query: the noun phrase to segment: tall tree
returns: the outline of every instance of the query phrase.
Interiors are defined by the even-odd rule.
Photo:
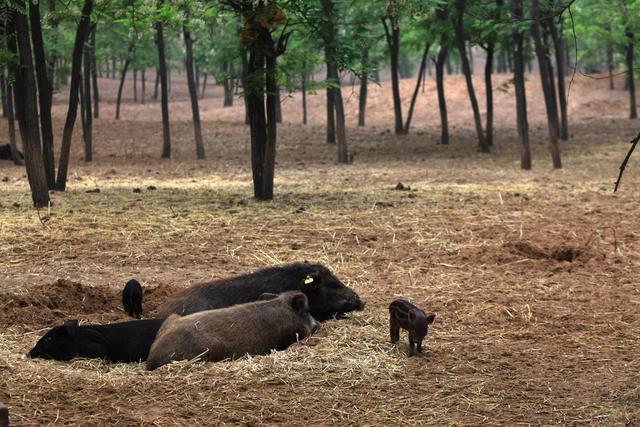
[[[532,17],[533,21],[531,29],[534,41],[536,54],[539,67],[542,87],[546,109],[549,134],[550,150],[554,168],[561,168],[562,166],[558,141],[559,128],[558,117],[558,112],[554,88],[553,77],[549,59],[547,53],[548,49],[544,44],[544,40],[541,34],[541,26],[544,19],[540,9],[539,0],[532,0]]]
[[[116,113],[115,118],[117,121],[120,117],[120,108],[122,96],[123,89],[127,72],[131,61],[131,57],[135,50],[135,45],[132,40],[129,45],[127,53],[121,73],[121,76],[117,94],[116,107]]]
[[[514,73],[514,84],[516,100],[517,126],[518,137],[520,142],[521,164],[521,168],[525,170],[530,170],[532,166],[528,127],[525,81],[524,44],[525,37],[519,21],[523,15],[523,0],[510,0],[510,10],[512,21],[514,22],[512,30]]]
[[[396,135],[406,134],[404,127],[402,115],[402,107],[399,83],[399,65],[400,43],[400,32],[398,12],[398,6],[394,0],[386,2],[386,15],[381,18],[390,55],[392,87],[393,103],[394,107],[395,131]]]
[[[83,48],[88,34],[91,20],[90,16],[94,5],[92,0],[84,0],[81,16],[77,29],[75,39],[72,57],[71,81],[69,89],[69,102],[67,116],[64,127],[61,148],[61,152],[55,189],[57,190],[64,191],[66,187],[71,141],[77,114],[78,100],[78,93],[81,74],[81,68]]]
[[[556,70],[558,94],[558,98],[560,110],[560,122],[559,135],[562,140],[568,140],[569,136],[568,125],[568,112],[567,99],[565,87],[565,77],[566,71],[564,55],[565,51],[565,43],[562,34],[562,16],[561,13],[557,19],[560,19],[559,30],[556,26],[556,24],[552,18],[546,21],[547,27],[553,41],[556,61]]]
[[[83,128],[84,150],[84,158],[85,162],[92,162],[92,130],[93,120],[91,96],[91,66],[92,62],[91,47],[89,43],[87,43],[84,50],[83,71],[81,86],[81,112]]]
[[[183,33],[186,51],[186,63],[187,79],[191,102],[193,121],[194,133],[196,145],[196,155],[198,160],[205,159],[205,154],[201,128],[198,100],[198,96],[196,84],[194,76],[193,49],[193,43],[190,31],[188,27],[188,22],[183,22]]]
[[[7,33],[12,54],[18,53],[18,62],[19,70],[14,64],[12,73],[15,79],[14,91],[18,121],[23,140],[27,176],[31,190],[33,203],[36,208],[46,207],[50,201],[41,148],[40,129],[38,122],[36,84],[34,75],[32,51],[29,36],[29,27],[27,17],[24,13],[26,8],[23,0],[17,0],[19,11],[13,11],[8,24]]]
[[[168,104],[168,93],[167,70],[165,52],[165,46],[162,17],[157,17],[155,22],[156,36],[156,43],[158,51],[159,65],[158,65],[160,85],[161,87],[161,106],[163,129],[163,141],[162,158],[171,158],[171,147],[170,126]],[[165,0],[158,0],[158,7],[161,11],[165,6]]]
[[[93,114],[94,118],[99,118],[99,101],[98,76],[96,53],[96,37],[97,25],[94,24],[91,33],[91,43],[90,47],[91,51],[91,71],[93,99]]]
[[[33,44],[33,49],[38,88],[38,98],[40,110],[40,124],[42,132],[42,142],[44,169],[49,189],[53,189],[55,182],[54,142],[51,112],[53,88],[49,78],[42,34],[39,4],[29,1],[29,9],[31,36]]]
[[[628,87],[630,99],[630,119],[634,119],[638,117],[636,97],[634,71],[634,46],[635,44],[634,33],[628,26],[625,32],[627,38],[626,57],[627,74],[629,84]]]
[[[464,74],[467,88],[471,105],[473,111],[474,121],[480,149],[483,152],[489,152],[489,148],[485,140],[480,112],[478,103],[473,85],[470,64],[467,56],[464,29],[464,14],[465,0],[456,0],[455,3],[456,8],[455,25],[454,24],[456,42],[461,61],[462,70]]]

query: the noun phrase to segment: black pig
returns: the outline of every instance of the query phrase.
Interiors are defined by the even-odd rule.
[[[123,290],[122,294],[122,298],[124,310],[127,313],[132,317],[140,318],[142,314],[142,301],[143,293],[142,288],[140,284],[137,280],[133,279],[127,282]]]
[[[146,360],[152,343],[164,320],[160,319],[139,320],[103,325],[93,325],[79,326],[77,320],[66,320],[62,326],[54,327],[41,338],[27,355],[29,357],[67,361],[76,357],[104,359],[113,362],[137,362]]]
[[[12,152],[10,144],[3,144],[5,145],[0,145],[0,160],[13,160],[13,152]],[[19,151],[17,152],[19,159],[24,159],[24,158],[23,154]]]
[[[264,293],[279,294],[288,291],[302,291],[308,298],[311,315],[317,320],[322,321],[335,317],[340,317],[351,311],[364,309],[364,304],[357,294],[346,286],[322,264],[295,263],[287,265],[267,268],[235,277],[195,285],[176,294],[158,309],[158,316],[166,317],[173,313],[186,315],[201,311],[227,307],[237,304],[255,301]]]
[[[429,325],[433,323],[435,319],[435,314],[428,315],[422,310],[408,301],[403,299],[399,299],[392,302],[389,307],[390,317],[390,334],[391,342],[394,343],[399,340],[399,332],[400,328],[407,330],[409,334],[410,356],[414,356],[414,347],[417,347],[417,352],[422,353],[422,342],[428,333]]]

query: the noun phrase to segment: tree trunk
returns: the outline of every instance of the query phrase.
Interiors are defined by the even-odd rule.
[[[302,105],[303,115],[302,122],[305,126],[307,123],[307,101],[306,94],[307,90],[306,88],[307,78],[306,71],[304,71],[306,68],[306,58],[305,58],[303,63],[302,82],[301,86],[302,96]]]
[[[93,118],[99,118],[99,97],[97,68],[96,51],[96,35],[97,27],[94,23],[93,30],[91,33],[91,71],[92,75],[93,105]]]
[[[521,168],[525,170],[531,170],[532,164],[528,128],[525,82],[524,45],[524,33],[514,25],[512,31],[512,38],[514,45],[513,53],[514,69],[514,85],[516,97],[517,127],[518,135],[520,143],[521,163]],[[522,17],[523,11],[523,0],[510,0],[510,9],[512,20],[515,22]]]
[[[6,105],[7,109],[8,131],[9,135],[9,140],[11,152],[14,164],[20,166],[25,165],[19,153],[17,146],[15,126],[15,118],[13,106],[13,89],[12,85],[7,85],[6,89],[7,103]]]
[[[117,58],[113,57],[111,59],[112,64],[111,73],[111,78],[115,80],[116,78],[116,67],[117,69],[116,59]]]
[[[39,5],[29,1],[29,13],[31,26],[31,36],[33,44],[33,50],[38,88],[38,96],[40,111],[40,124],[42,132],[42,154],[44,165],[44,169],[48,187],[49,189],[53,189],[55,184],[54,139],[51,113],[52,97],[53,91],[48,72],[41,27],[41,23]]]
[[[362,52],[362,57],[361,61],[362,65],[362,74],[360,80],[359,102],[358,119],[358,127],[365,127],[365,119],[367,99],[368,85],[369,50],[368,47],[365,47]]]
[[[155,100],[157,100],[158,96],[158,89],[160,81],[160,74],[157,68],[156,70],[156,75],[154,87],[153,98]]]
[[[158,49],[159,63],[159,70],[161,90],[161,103],[163,130],[163,141],[162,158],[171,158],[170,126],[168,104],[168,95],[167,72],[165,54],[165,46],[163,32],[163,25],[161,21],[156,21],[155,25],[156,31],[156,44]],[[162,6],[165,2],[165,0],[159,0],[159,5]]]
[[[205,73],[204,75],[202,87],[200,96],[202,100],[203,98],[204,100],[206,88],[207,85],[208,73]]]
[[[486,106],[487,110],[486,115],[486,143],[489,147],[493,146],[493,114],[494,110],[493,105],[493,88],[492,83],[493,63],[493,59],[495,47],[495,41],[490,41],[487,45],[485,69],[484,75],[485,79],[486,97]]]
[[[281,99],[281,95],[280,88],[277,84],[275,89],[276,105],[276,122],[278,123],[282,123],[282,118]]]
[[[83,88],[82,93],[84,109],[84,121],[83,134],[85,150],[84,157],[85,162],[92,162],[92,118],[93,120],[91,97],[91,52],[90,48],[85,47],[84,56],[84,63],[83,67],[84,71],[82,82]]]
[[[333,92],[332,88],[326,88],[326,99],[327,121],[327,128],[326,143],[331,144],[336,144],[335,123],[335,111],[333,97],[334,92]],[[330,79],[329,74],[329,62],[327,62],[327,82]]]
[[[628,77],[628,86],[630,98],[630,119],[634,119],[638,117],[637,110],[635,87],[634,71],[633,67],[634,51],[634,36],[633,32],[629,29],[626,30],[626,35],[628,39],[626,50],[626,57]]]
[[[328,66],[327,71],[327,76],[330,83],[334,87],[330,87],[331,93],[331,103],[335,112],[335,134],[337,145],[337,153],[338,163],[347,164],[350,162],[346,138],[345,117],[340,81],[335,58],[336,52],[336,34],[335,23],[334,4],[332,0],[321,0],[321,4],[326,22],[324,34],[325,54]]]
[[[248,58],[248,54],[247,50],[243,49],[241,53],[242,69],[242,73],[241,77],[243,90],[245,92],[249,90],[247,81],[248,83],[249,68],[250,66]],[[248,102],[249,98],[246,96],[244,97],[245,113],[245,124],[250,126],[250,114]]]
[[[546,52],[547,50],[543,43],[543,39],[541,35],[540,24],[542,17],[539,7],[539,0],[532,0],[532,12],[533,18],[532,29],[532,34],[534,39],[535,49],[540,71],[541,82],[544,96],[547,115],[551,155],[554,168],[562,168],[558,141],[558,114],[556,100],[553,88],[553,77],[551,73],[550,64]]]
[[[15,83],[14,87],[17,113],[19,124],[23,138],[25,161],[28,179],[31,190],[33,203],[36,208],[46,207],[50,201],[41,148],[40,131],[37,108],[36,86],[33,68],[32,52],[29,37],[29,27],[27,18],[23,13],[13,12],[11,22],[7,22],[7,30],[11,53],[16,53],[16,38],[19,63],[19,70],[13,65]],[[21,10],[25,7],[24,1],[17,1]]]
[[[58,18],[56,15],[56,0],[48,0],[48,8],[50,16],[50,26],[53,31],[51,37],[50,41],[53,45],[57,45],[57,37],[56,37],[58,25]],[[48,68],[48,79],[53,89],[58,90],[60,85],[56,85],[55,69],[56,62],[58,58],[55,52],[50,52],[47,68]]]
[[[137,69],[134,68],[133,71],[133,91],[134,103],[137,103],[138,101],[137,88]]]
[[[386,38],[390,53],[392,89],[395,123],[395,134],[398,135],[406,134],[403,123],[401,97],[399,85],[399,54],[400,48],[399,44],[400,40],[400,32],[398,19],[394,16],[382,17],[382,22],[384,27]],[[386,20],[389,19],[391,25],[391,29],[389,29]]]
[[[85,0],[83,5],[81,18],[77,29],[72,58],[71,84],[70,86],[69,105],[62,137],[60,162],[59,164],[56,185],[56,189],[62,191],[66,190],[66,184],[71,143],[73,129],[77,115],[79,82],[81,75],[81,69],[83,46],[87,38],[90,24],[90,16],[93,9],[93,0]]]
[[[225,77],[223,81],[224,97],[223,103],[223,107],[231,107],[233,104],[233,90],[230,77],[229,79],[229,69],[230,71],[229,61],[225,59],[222,64],[224,73],[225,73]]]
[[[547,23],[554,46],[556,60],[558,88],[558,98],[560,109],[560,128],[559,135],[562,140],[568,140],[569,136],[568,125],[568,121],[567,100],[565,88],[565,64],[563,54],[565,50],[564,45],[564,38],[559,34],[554,22],[548,19]]]
[[[5,72],[4,67],[0,69],[0,95],[2,106],[2,111],[3,117],[7,118],[7,96],[6,92],[7,90],[7,86],[5,76]],[[0,23],[4,25],[4,22],[0,22]]]
[[[609,88],[610,90],[614,90],[615,88],[613,72],[614,70],[614,63],[613,48],[611,44],[610,43],[607,47],[607,64],[608,72],[609,84]]]
[[[183,23],[183,32],[186,50],[186,63],[187,79],[191,103],[193,119],[194,134],[196,145],[196,156],[199,161],[205,159],[205,154],[201,128],[198,101],[197,90],[195,82],[193,58],[192,38],[186,23]]]
[[[435,63],[436,75],[437,91],[441,123],[441,136],[440,143],[443,145],[449,145],[448,118],[444,85],[444,68],[446,64],[447,50],[444,37],[444,34],[441,38],[440,49]]]
[[[130,59],[131,55],[135,48],[132,41],[129,46],[128,51],[127,57],[124,62],[123,68],[122,69],[120,82],[117,95],[116,110],[116,114],[115,119],[118,120],[120,116],[120,108],[123,88],[125,81],[127,71],[130,64]],[[134,88],[135,90],[135,83]]]
[[[479,145],[481,152],[489,152],[489,148],[485,140],[482,124],[482,120],[477,99],[474,90],[470,67],[466,52],[466,45],[464,35],[464,25],[463,21],[464,5],[465,0],[456,0],[456,8],[457,12],[455,22],[455,32],[457,45],[461,60],[462,70],[464,74],[470,101],[473,112],[474,119]]]
[[[410,126],[414,110],[415,104],[420,87],[422,81],[424,77],[428,54],[430,46],[430,43],[427,43],[424,50],[421,61],[418,73],[418,77],[413,95],[411,101],[406,122],[404,126],[406,133],[408,133]]]

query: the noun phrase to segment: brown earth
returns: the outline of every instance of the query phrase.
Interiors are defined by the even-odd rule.
[[[520,171],[515,135],[513,89],[505,84],[510,76],[496,76],[496,108],[496,145],[489,155],[478,154],[463,80],[458,76],[447,77],[452,145],[438,146],[438,113],[432,77],[420,97],[411,134],[394,137],[389,85],[371,88],[366,129],[355,128],[357,93],[346,86],[348,133],[355,164],[337,166],[335,148],[324,143],[323,96],[310,97],[310,126],[299,125],[299,95],[284,100],[284,123],[279,129],[276,199],[268,203],[254,202],[242,104],[223,110],[220,88],[211,89],[202,104],[207,161],[195,162],[186,86],[175,80],[171,107],[174,159],[160,161],[161,133],[158,102],[136,105],[126,98],[121,121],[113,121],[115,81],[100,80],[104,100],[95,129],[95,162],[82,163],[82,146],[76,129],[68,192],[52,194],[53,208],[37,212],[32,210],[24,170],[0,161],[0,218],[0,400],[9,405],[12,424],[157,425],[272,424],[304,425],[491,424],[640,424],[640,314],[638,219],[640,172],[633,158],[618,194],[611,192],[619,164],[640,124],[626,119],[627,93],[607,90],[607,81],[579,77],[572,86],[570,100],[571,140],[562,144],[564,169],[552,171],[545,140],[544,110],[537,77],[528,75],[534,171]],[[315,336],[281,353],[221,363],[177,363],[149,374],[144,367],[82,360],[66,363],[26,360],[25,354],[46,329],[70,317],[97,323],[127,319],[120,309],[120,290],[132,276],[145,285],[145,313],[149,313],[174,291],[188,285],[279,263],[302,260],[323,262],[367,301],[367,308],[347,320],[326,322]],[[387,304],[401,295],[438,314],[421,357],[407,358],[406,334],[396,347],[389,344]],[[55,115],[58,142],[65,109],[63,96],[56,98]],[[408,100],[414,81],[402,81],[404,98]],[[480,99],[485,98],[480,81],[476,80]],[[396,191],[399,181],[412,190]],[[6,123],[1,122],[0,135],[5,139]]]

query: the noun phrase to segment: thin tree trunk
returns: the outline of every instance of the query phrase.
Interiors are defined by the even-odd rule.
[[[493,146],[493,112],[494,114],[493,97],[492,75],[493,71],[493,59],[495,47],[495,41],[489,41],[487,47],[486,55],[485,72],[486,104],[487,111],[486,116],[486,143],[489,147]]]
[[[405,131],[408,133],[410,126],[414,110],[415,104],[420,87],[422,81],[424,77],[428,54],[430,47],[430,43],[427,43],[424,50],[421,61],[418,73],[418,77],[413,95],[411,101],[406,122],[404,126]]]
[[[395,135],[407,134],[403,126],[401,97],[399,85],[399,52],[400,32],[398,18],[393,16],[389,16],[381,19],[384,27],[387,42],[390,52],[391,73],[393,102],[394,107],[395,127]],[[391,26],[390,30],[385,19],[389,19]]]
[[[87,38],[90,24],[90,16],[93,9],[93,0],[85,0],[82,11],[81,17],[76,34],[72,58],[71,85],[70,84],[69,106],[63,132],[60,161],[57,174],[56,189],[62,191],[66,190],[66,184],[71,143],[72,135],[77,113],[79,84],[81,75],[81,69],[83,46]]]
[[[12,85],[7,85],[6,89],[7,103],[7,115],[8,125],[9,141],[11,150],[11,154],[13,159],[14,164],[20,166],[24,165],[24,163],[17,147],[16,135],[15,126],[15,118],[13,106],[13,89]]]
[[[548,19],[547,23],[554,46],[556,60],[558,92],[558,97],[560,109],[560,122],[559,137],[563,140],[568,140],[569,136],[568,125],[568,120],[567,101],[565,87],[565,64],[563,56],[564,48],[564,38],[559,34],[554,22]]]
[[[199,93],[200,91],[200,71],[198,66],[196,65],[194,65],[195,71],[195,79],[196,93]]]
[[[231,83],[231,79],[229,77],[229,71],[230,67],[229,65],[229,61],[225,59],[222,64],[225,75],[223,82],[224,95],[223,102],[223,107],[229,107],[233,105],[233,91]]]
[[[203,98],[204,100],[206,87],[207,85],[208,73],[205,73],[204,75],[202,87],[200,96],[202,100]]]
[[[52,30],[50,42],[53,46],[57,44],[57,30],[59,22],[55,12],[56,12],[56,0],[48,0],[48,8],[50,17],[49,22],[50,26]],[[52,87],[52,91],[60,89],[56,82],[55,72],[56,70],[55,65],[58,58],[55,52],[50,52],[47,66],[48,70],[48,79]]]
[[[156,75],[154,87],[153,98],[155,100],[157,100],[158,96],[158,89],[160,81],[160,74],[157,68],[156,70]]]
[[[97,73],[98,69],[96,57],[96,35],[97,27],[94,23],[93,27],[93,31],[91,33],[91,71],[92,75],[93,107],[93,118],[99,118],[99,99],[98,78]]]
[[[327,128],[326,143],[331,144],[336,144],[335,123],[335,111],[333,97],[333,90],[330,88],[326,88],[326,99],[327,121]],[[327,61],[327,80],[329,80],[329,72],[328,70],[330,66]]]
[[[538,59],[542,86],[546,108],[548,125],[551,155],[554,168],[562,168],[558,141],[558,114],[556,100],[553,88],[553,84],[549,61],[546,53],[547,49],[543,44],[543,40],[540,29],[540,22],[542,18],[539,7],[539,0],[532,0],[532,13],[533,17],[532,32],[534,40],[536,55]]]
[[[186,50],[186,60],[187,80],[188,84],[192,110],[194,131],[194,135],[196,144],[196,156],[199,161],[205,159],[205,154],[201,128],[198,101],[197,90],[195,82],[193,56],[192,39],[186,23],[183,23],[183,32]]]
[[[116,114],[115,118],[117,121],[120,117],[120,110],[122,94],[123,88],[125,81],[127,71],[130,64],[130,55],[134,49],[134,45],[132,41],[130,45],[129,45],[127,58],[125,59],[124,64],[122,69],[120,82],[117,95],[116,110]]]
[[[282,119],[281,98],[281,94],[280,87],[276,86],[275,90],[276,104],[276,116],[275,114],[276,119],[276,123],[282,123]]]
[[[111,78],[115,80],[116,78],[116,71],[117,67],[116,58],[115,56],[111,58],[112,65],[111,72]]]
[[[638,117],[637,108],[635,88],[635,84],[633,64],[634,56],[634,36],[633,32],[629,29],[626,30],[626,35],[628,39],[626,50],[626,56],[628,79],[628,87],[630,98],[630,119],[634,119]]]
[[[7,31],[11,52],[16,53],[16,38],[19,63],[19,71],[13,66],[14,75],[16,83],[14,87],[18,120],[23,138],[25,161],[28,179],[31,190],[33,203],[36,208],[46,207],[49,202],[48,186],[45,174],[41,146],[37,107],[36,84],[34,75],[32,53],[29,37],[29,28],[27,17],[21,13],[13,12],[11,22],[7,22]],[[18,5],[21,9],[25,6],[23,1],[17,1]]]
[[[307,123],[307,101],[306,94],[307,90],[306,88],[307,78],[306,73],[304,70],[302,73],[302,81],[301,85],[302,97],[302,107],[303,113],[302,122],[305,126]],[[303,70],[307,69],[306,68],[306,57],[303,61]]]
[[[521,162],[521,168],[525,170],[531,170],[532,164],[528,127],[526,98],[525,81],[524,44],[524,33],[514,25],[512,31],[512,38],[514,45],[513,54],[514,58],[514,85],[516,97],[517,127],[520,144]],[[522,0],[510,0],[510,9],[512,20],[515,22],[522,17],[523,10]]]
[[[441,123],[441,136],[440,143],[443,145],[449,145],[448,118],[444,85],[444,76],[447,53],[446,43],[444,45],[444,34],[441,38],[440,49],[437,57],[435,66],[436,72],[436,77],[437,91]]]
[[[360,80],[359,102],[358,119],[358,127],[365,127],[365,119],[368,90],[368,73],[369,51],[368,47],[365,47],[362,52],[362,56],[361,60],[362,66],[362,74]]]
[[[485,141],[481,117],[478,103],[473,85],[470,67],[466,52],[466,45],[464,37],[464,25],[463,21],[464,5],[465,0],[456,0],[456,8],[457,12],[455,22],[455,31],[458,50],[460,55],[462,68],[465,78],[470,101],[473,112],[474,119],[480,150],[483,152],[489,152],[489,148]]]
[[[7,90],[7,86],[5,76],[5,72],[4,67],[0,69],[0,96],[2,104],[2,107],[3,117],[7,118],[7,96],[6,92]],[[1,23],[4,24],[4,22]]]
[[[248,77],[250,70],[249,58],[248,57],[250,54],[244,48],[241,53],[242,69],[242,73],[241,77],[243,90],[245,93],[249,90],[247,82],[248,82]],[[245,96],[244,98],[245,112],[245,125],[251,125],[249,104],[249,97]]]
[[[146,90],[146,82],[145,71],[144,67],[141,71],[141,90],[142,88],[141,95],[141,104],[145,104]]]
[[[93,118],[91,96],[91,52],[90,48],[85,47],[84,56],[84,63],[83,67],[84,71],[82,82],[83,88],[82,93],[84,108],[84,133],[83,131],[85,149],[84,158],[85,162],[92,162],[92,122]]]
[[[133,91],[134,103],[137,103],[138,101],[137,88],[137,69],[134,68],[133,71]]]
[[[42,154],[45,174],[47,181],[48,188],[53,190],[55,183],[54,140],[51,112],[52,96],[53,91],[48,72],[41,27],[41,23],[39,5],[29,1],[29,9],[31,36],[33,44],[33,50],[38,88],[38,98],[40,110],[40,124],[42,132]]]
[[[163,25],[161,21],[156,21],[155,25],[156,31],[156,44],[158,49],[159,63],[159,69],[161,92],[161,104],[163,128],[163,141],[162,158],[171,158],[170,126],[168,104],[168,93],[167,72],[165,54],[165,47],[163,31]],[[165,0],[159,0],[159,5],[162,6],[165,2]]]

